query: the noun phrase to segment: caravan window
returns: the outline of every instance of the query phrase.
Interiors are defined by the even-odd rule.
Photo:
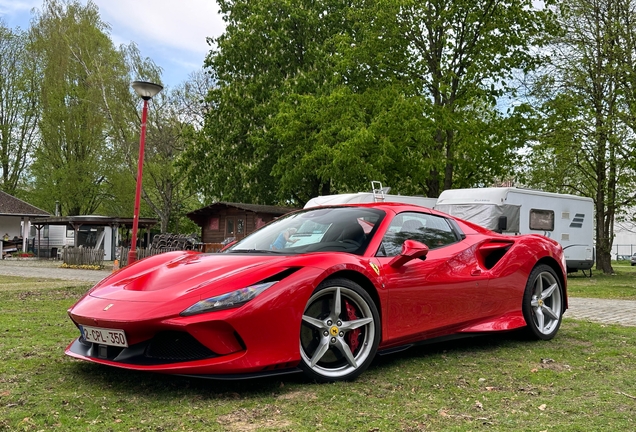
[[[530,212],[529,230],[554,231],[554,211],[550,210],[545,210],[531,209]]]

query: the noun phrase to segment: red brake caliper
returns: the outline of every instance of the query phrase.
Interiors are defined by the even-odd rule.
[[[359,345],[359,337],[362,331],[358,328],[347,332],[346,339],[352,353],[356,354],[355,353]],[[357,315],[356,310],[353,304],[349,301],[345,299],[344,301],[346,309],[347,318],[350,322],[359,318]]]

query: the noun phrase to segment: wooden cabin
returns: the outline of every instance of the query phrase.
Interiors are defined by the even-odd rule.
[[[276,206],[248,204],[225,202],[218,202],[191,212],[186,215],[201,228],[201,240],[205,245],[215,245],[208,247],[203,251],[211,251],[218,249],[218,245],[228,243],[234,240],[240,240],[257,229],[276,218],[297,209],[293,208]]]

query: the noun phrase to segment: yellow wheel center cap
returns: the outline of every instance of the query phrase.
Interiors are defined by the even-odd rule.
[[[538,305],[541,306],[545,305],[544,304],[543,300],[541,299],[538,300]]]
[[[339,332],[339,331],[338,327],[334,326],[333,325],[330,329],[330,334],[333,336],[337,336]]]

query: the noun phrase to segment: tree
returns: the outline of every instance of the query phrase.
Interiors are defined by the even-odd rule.
[[[333,11],[343,7],[327,2],[276,0],[232,0],[218,2],[227,24],[225,33],[214,41],[216,46],[207,57],[206,66],[215,84],[207,98],[210,110],[206,118],[205,127],[187,158],[192,165],[191,180],[207,197],[235,201],[262,203],[272,203],[278,201],[276,181],[271,172],[280,150],[267,136],[266,121],[278,111],[277,105],[285,84],[293,82],[294,89],[307,92],[314,91],[316,84],[329,71],[320,69],[319,64],[324,58],[319,52],[324,41],[339,30],[341,18]]]
[[[110,89],[112,96],[105,105],[105,115],[108,121],[107,136],[107,144],[111,152],[112,171],[104,180],[106,197],[103,201],[101,208],[106,214],[123,215],[134,215],[134,202],[131,198],[135,196],[140,138],[141,111],[143,102],[131,87],[131,82],[137,80],[161,83],[161,70],[150,58],[144,58],[136,45],[132,43],[128,45],[121,45],[118,51],[125,65],[120,75],[115,81]],[[142,181],[142,199],[140,203],[140,216],[153,217],[158,216],[148,204],[146,188],[152,187],[145,177]],[[153,112],[157,98],[155,97],[149,104],[149,111]],[[148,137],[152,135],[152,116],[149,129]],[[147,138],[147,142],[152,143],[151,139]]]
[[[543,44],[545,34],[553,31],[550,10],[534,8],[530,0],[425,2],[399,0],[355,1],[348,4],[328,0],[297,3],[278,0],[240,1],[220,2],[228,26],[205,62],[216,82],[208,98],[211,108],[202,138],[188,158],[195,163],[191,177],[208,196],[227,199],[301,204],[313,195],[358,190],[372,180],[388,181],[401,192],[437,196],[444,188],[482,184],[513,171],[514,151],[521,143],[511,132],[523,132],[519,116],[502,114],[495,108],[497,98],[512,91],[515,70],[533,70],[538,60],[532,48]]]
[[[171,222],[177,232],[185,212],[196,209],[190,204],[199,203],[193,199],[196,191],[187,184],[188,166],[181,163],[182,155],[195,133],[196,119],[203,112],[201,91],[208,91],[199,74],[193,74],[189,80],[173,91],[169,90],[154,97],[148,120],[148,132],[146,147],[142,196],[147,204],[159,218],[161,223],[161,232],[167,232]]]
[[[209,88],[209,81],[203,73],[193,73],[187,81],[173,89],[166,88],[150,101],[146,135],[140,215],[159,218],[161,232],[178,232],[182,228],[192,231],[196,227],[184,216],[188,212],[201,206],[195,196],[196,190],[187,183],[188,164],[182,163],[181,156],[202,125],[205,108],[203,101]],[[114,120],[110,139],[116,148],[115,175],[108,176],[106,180],[112,195],[102,206],[110,214],[133,214],[133,205],[131,199],[135,193],[139,148],[139,141],[142,101],[131,89],[129,82],[138,79],[160,83],[160,70],[151,60],[142,58],[135,45],[123,47],[131,77],[124,88],[123,96],[117,100],[126,102],[116,109],[118,115],[109,115]]]
[[[442,190],[457,187],[475,186],[490,182],[512,170],[515,152],[525,132],[520,122],[524,118],[512,112],[504,116],[496,107],[498,98],[515,96],[515,73],[532,70],[542,61],[535,51],[546,43],[546,36],[556,31],[548,1],[543,8],[538,8],[530,1],[519,0],[441,1],[386,0],[377,2],[367,17],[370,32],[362,45],[362,70],[372,70],[376,77],[406,83],[404,95],[423,107],[420,111],[414,110],[413,114],[427,118],[414,145],[420,164],[420,178],[416,180],[427,196],[436,197]],[[516,140],[512,132],[521,133]]]
[[[37,123],[39,118],[38,79],[38,69],[33,55],[27,48],[29,41],[29,34],[19,29],[12,30],[8,28],[0,21],[0,174],[0,189],[10,194],[15,195],[20,183],[24,178],[29,159],[38,140]]]
[[[30,48],[37,54],[42,70],[41,100],[42,104],[42,116],[40,122],[41,142],[36,151],[31,173],[34,179],[33,200],[44,208],[53,209],[53,201],[59,201],[64,215],[93,214],[100,206],[105,196],[105,180],[112,171],[115,149],[109,139],[108,133],[112,125],[109,121],[109,106],[114,103],[112,99],[121,93],[116,90],[123,77],[127,77],[128,73],[122,56],[113,46],[108,33],[108,26],[100,20],[97,7],[90,1],[84,6],[78,1],[46,0],[33,25],[34,40]]]
[[[529,163],[534,167],[529,178],[532,185],[560,192],[572,192],[593,198],[595,203],[596,241],[596,267],[606,273],[612,273],[611,252],[615,218],[624,206],[631,206],[636,201],[632,186],[636,180],[636,169],[633,125],[628,121],[633,103],[629,82],[633,79],[631,60],[636,52],[628,36],[634,32],[635,3],[631,1],[585,0],[571,0],[563,3],[558,20],[564,33],[553,42],[551,53],[552,63],[542,78],[536,82],[535,94],[541,103],[538,109],[542,116],[540,120],[543,128],[529,155]]]

